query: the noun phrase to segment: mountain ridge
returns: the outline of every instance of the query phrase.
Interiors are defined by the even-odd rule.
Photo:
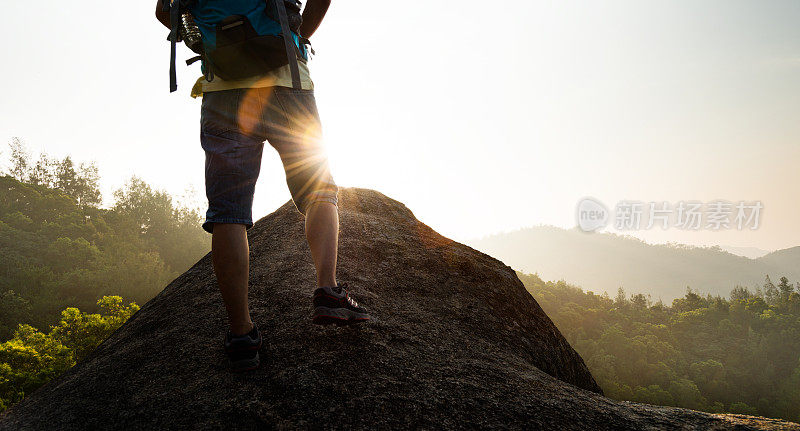
[[[628,292],[650,294],[653,298],[668,301],[683,296],[687,287],[697,292],[727,296],[736,285],[752,288],[763,284],[766,276],[770,275],[774,280],[786,275],[791,282],[800,281],[800,247],[779,250],[756,259],[735,255],[718,247],[697,247],[678,244],[650,244],[633,237],[604,233],[585,233],[576,229],[568,230],[551,226],[538,226],[476,239],[466,243],[477,249],[495,256],[516,269],[528,273],[536,273],[545,280],[563,280],[589,291],[600,292],[606,291],[613,297],[620,286]],[[573,262],[582,262],[579,266]]]

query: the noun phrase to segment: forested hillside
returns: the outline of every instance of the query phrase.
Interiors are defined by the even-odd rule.
[[[620,289],[616,298],[587,292],[563,282],[544,282],[536,275],[519,274],[520,279],[583,359],[607,396],[615,399],[684,407],[712,412],[744,413],[800,421],[800,287],[782,276],[776,286],[768,276],[763,285],[754,291],[736,286],[728,298],[717,296],[701,296],[690,290],[670,304],[653,303],[648,296],[637,294],[628,296]]]
[[[102,208],[98,170],[93,164],[76,165],[69,157],[57,161],[43,154],[35,161],[28,156],[19,141],[15,140],[10,147],[11,162],[7,174],[0,176],[0,342],[10,339],[21,322],[44,331],[58,322],[65,307],[76,307],[88,312],[98,312],[97,302],[102,296],[117,295],[128,301],[144,303],[209,250],[210,237],[200,229],[198,210],[177,206],[168,194],[157,190],[135,177],[114,193],[114,201],[110,208]]]

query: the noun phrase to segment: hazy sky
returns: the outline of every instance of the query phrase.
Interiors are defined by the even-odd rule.
[[[461,240],[537,224],[574,226],[576,202],[591,195],[611,206],[618,201],[760,200],[765,207],[758,231],[685,232],[674,229],[638,232],[645,240],[776,248],[800,245],[800,180],[800,1],[521,1],[379,2],[360,0],[334,1],[327,18],[312,40],[317,55],[310,64],[334,176],[340,185],[374,188],[405,203],[420,219],[447,236]],[[199,145],[199,101],[187,96],[200,68],[179,65],[179,91],[169,95],[167,31],[155,21],[151,2],[132,2],[3,0],[0,28],[2,68],[0,83],[0,140],[20,136],[33,151],[99,163],[106,198],[132,174],[177,195],[190,185],[203,194],[203,153]],[[268,213],[290,198],[277,154],[266,151],[254,209],[256,218]],[[183,47],[179,58],[192,54]]]

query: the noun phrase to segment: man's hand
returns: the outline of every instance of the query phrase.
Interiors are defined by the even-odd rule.
[[[330,5],[331,0],[308,0],[302,14],[302,23],[298,31],[301,37],[310,38],[318,28],[322,21]]]
[[[170,22],[169,11],[163,11],[162,4],[162,0],[156,0],[156,8],[155,13],[156,17],[163,25],[169,29],[171,29]]]

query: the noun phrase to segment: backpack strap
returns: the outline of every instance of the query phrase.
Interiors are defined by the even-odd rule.
[[[176,47],[179,37],[179,28],[181,19],[180,8],[180,0],[162,0],[163,10],[169,10],[169,13],[171,28],[169,36],[170,44],[170,66],[169,70],[170,78],[170,92],[175,92],[177,89],[176,62]]]
[[[284,0],[272,0],[275,2],[280,24],[285,47],[291,74],[293,88],[298,89],[302,89],[299,72],[299,69],[295,44],[289,28],[288,18],[284,3]]]

